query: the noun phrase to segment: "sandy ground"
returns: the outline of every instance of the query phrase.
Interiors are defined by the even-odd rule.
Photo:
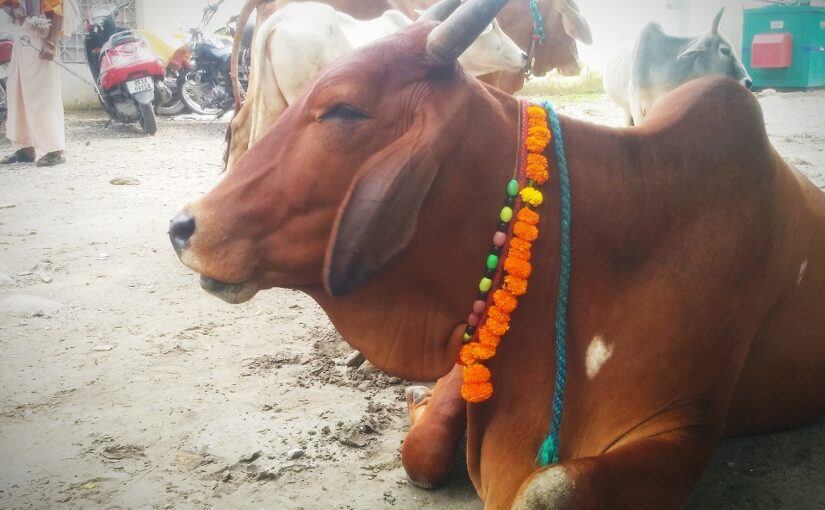
[[[266,291],[247,304],[232,307],[200,291],[195,277],[177,261],[166,237],[167,221],[186,201],[210,188],[219,174],[224,123],[189,119],[162,120],[157,137],[145,137],[133,126],[105,127],[99,113],[68,115],[68,164],[47,170],[24,164],[0,168],[0,491],[0,508],[72,508],[477,509],[481,507],[460,464],[450,485],[433,493],[413,487],[406,479],[397,453],[408,423],[402,391],[406,383],[366,367],[352,368],[343,364],[350,352],[316,305],[298,292]],[[825,419],[808,427],[785,433],[724,442],[691,500],[690,508],[795,509],[825,507]],[[825,188],[825,91],[768,95],[762,98],[770,136],[783,156]],[[620,115],[604,97],[560,102],[563,113],[616,124]]]

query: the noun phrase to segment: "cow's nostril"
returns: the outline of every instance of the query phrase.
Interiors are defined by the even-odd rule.
[[[185,213],[180,213],[171,220],[169,230],[169,236],[175,250],[178,252],[182,251],[186,246],[190,237],[191,237],[195,230],[195,222],[194,218]]]
[[[753,83],[751,79],[748,78],[743,81],[743,85],[749,90],[753,87],[752,86]]]

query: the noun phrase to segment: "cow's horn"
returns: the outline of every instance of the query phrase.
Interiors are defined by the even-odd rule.
[[[441,0],[421,13],[417,21],[443,21],[454,12],[461,3],[461,0]]]
[[[723,6],[716,15],[713,21],[712,26],[712,32],[714,35],[719,33],[719,25],[723,14],[725,10],[725,7]]]
[[[453,14],[442,23],[431,31],[428,38],[427,47],[429,54],[444,64],[455,60],[464,52],[492,21],[508,0],[468,0],[455,10]]]

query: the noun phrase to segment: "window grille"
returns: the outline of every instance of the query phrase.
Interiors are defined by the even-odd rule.
[[[76,0],[78,6],[80,11],[80,17],[84,19],[78,22],[80,26],[74,28],[79,33],[63,38],[61,42],[60,54],[61,58],[64,63],[85,63],[84,34],[86,21],[89,17],[90,12],[93,7],[101,5],[116,5],[124,1],[122,0]],[[119,26],[124,26],[132,28],[136,28],[136,17],[135,0],[128,0],[128,4],[118,15],[117,22]]]

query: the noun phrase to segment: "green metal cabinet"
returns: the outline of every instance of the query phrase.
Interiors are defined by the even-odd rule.
[[[825,86],[825,7],[817,7],[805,5],[776,6],[748,9],[744,11],[743,47],[742,60],[752,77],[755,88],[808,88]]]

